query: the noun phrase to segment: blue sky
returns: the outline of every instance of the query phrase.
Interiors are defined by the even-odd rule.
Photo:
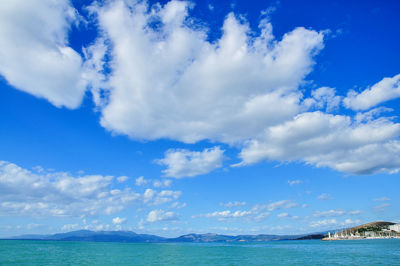
[[[376,220],[400,222],[398,200],[400,153],[398,107],[400,92],[400,53],[399,4],[395,1],[332,1],[325,3],[318,1],[218,1],[185,2],[181,1],[31,1],[21,1],[3,1],[0,6],[0,236],[34,233],[51,233],[81,229],[100,230],[124,230],[170,236],[188,233],[259,234],[294,234],[346,227]]]

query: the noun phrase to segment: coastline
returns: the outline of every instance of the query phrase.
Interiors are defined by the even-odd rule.
[[[392,236],[388,237],[337,237],[339,238],[333,237],[330,238],[328,237],[321,239],[321,241],[332,241],[349,240],[365,240],[382,239],[400,239],[400,237],[396,236]]]

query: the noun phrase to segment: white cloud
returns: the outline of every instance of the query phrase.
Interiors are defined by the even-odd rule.
[[[222,167],[223,155],[224,151],[219,148],[221,147],[216,147],[209,149],[205,149],[200,152],[190,151],[182,149],[178,150],[168,150],[165,154],[165,158],[157,160],[155,161],[159,164],[168,166],[166,167],[168,168],[162,171],[165,175],[165,176],[177,178],[190,177],[208,173],[217,168]]]
[[[326,193],[323,193],[319,195],[318,198],[318,199],[323,201],[328,200],[332,200],[333,198],[330,194]]]
[[[400,168],[400,142],[396,139],[400,134],[400,124],[396,124],[388,119],[382,117],[365,123],[355,123],[349,116],[327,114],[318,111],[299,114],[292,120],[277,126],[270,127],[262,139],[250,141],[240,154],[243,162],[238,165],[246,165],[265,160],[292,161],[301,160],[318,167],[327,166],[339,171],[357,174],[370,174],[382,172],[397,172]]]
[[[271,211],[283,209],[286,209],[295,208],[299,206],[299,204],[295,202],[288,200],[280,200],[282,201],[273,202],[268,204],[267,207],[268,210]]]
[[[145,204],[150,205],[159,205],[163,204],[176,200],[180,197],[182,193],[181,191],[163,190],[159,192],[156,191],[152,189],[146,189],[143,195],[143,199]]]
[[[400,74],[390,78],[386,77],[371,87],[366,89],[360,93],[358,93],[352,90],[348,93],[346,99],[345,97],[343,101],[345,106],[354,110],[365,110],[375,106],[383,102],[400,97]]]
[[[129,178],[126,176],[120,176],[118,177],[117,178],[117,182],[121,183],[126,182]]]
[[[81,227],[77,224],[66,224],[62,226],[61,229],[63,231],[71,231],[79,229]]]
[[[0,164],[0,213],[11,215],[21,215],[45,217],[48,216],[72,216],[76,217],[97,215],[102,213],[109,214],[119,211],[134,203],[139,203],[140,195],[128,188],[121,190],[112,189],[111,186],[113,176],[90,175],[74,177],[67,173],[63,172],[42,173],[37,174],[11,163],[2,161]]]
[[[83,228],[83,229],[88,230],[102,231],[106,230],[110,230],[110,227],[112,227],[108,224],[88,224],[90,225],[85,225]],[[119,228],[119,225],[117,225],[116,228]]]
[[[346,219],[343,223],[343,225],[349,226],[350,225],[354,226],[355,225],[359,225],[361,222],[361,220],[359,219],[354,220],[350,219]]]
[[[288,213],[284,212],[277,215],[277,217],[281,219],[283,218],[298,219],[299,219],[299,216],[294,216]]]
[[[83,73],[81,56],[68,45],[68,32],[72,23],[77,21],[76,12],[67,0],[54,1],[50,0],[34,1],[15,0],[11,1],[1,1],[0,6],[0,73],[12,86],[41,98],[45,98],[57,107],[77,108],[82,101],[86,87]]]
[[[143,198],[145,203],[151,201],[157,194],[157,192],[155,190],[151,189],[146,189],[143,195]]]
[[[267,17],[259,20],[260,35],[256,35],[247,22],[231,13],[224,19],[221,38],[209,42],[207,34],[208,30],[189,16],[193,4],[183,1],[171,1],[163,5],[158,4],[151,6],[145,1],[129,1],[115,0],[100,4],[96,2],[89,8],[99,28],[100,35],[91,46],[83,48],[84,62],[79,54],[68,46],[68,32],[78,16],[67,0],[58,1],[44,0],[34,4],[19,0],[0,4],[0,72],[13,86],[48,100],[55,105],[76,108],[81,102],[87,85],[91,88],[94,101],[101,115],[100,124],[113,133],[126,135],[135,140],[170,139],[190,143],[206,140],[228,144],[241,149],[239,167],[267,160],[284,162],[299,161],[319,167],[329,167],[338,171],[354,174],[395,173],[400,170],[400,125],[390,118],[377,117],[382,109],[353,116],[327,114],[337,109],[342,99],[331,87],[321,87],[311,92],[310,98],[304,98],[302,87],[315,64],[314,58],[324,46],[324,32],[298,27],[276,39]],[[222,149],[205,150],[214,155],[214,161],[200,160],[204,165],[197,167],[193,160],[197,153],[185,150],[170,150],[160,162],[167,166],[164,175],[177,178],[204,174],[222,166]],[[386,78],[360,93],[350,92],[343,100],[344,105],[355,110],[365,110],[400,95],[400,74],[390,78]]]
[[[376,198],[372,200],[374,201],[390,201],[390,198],[386,197],[380,197],[382,198]]]
[[[383,203],[385,204],[381,204],[373,207],[374,211],[377,212],[384,212],[388,207],[393,206],[389,203]]]
[[[209,218],[238,218],[248,216],[254,214],[250,211],[234,211],[227,210],[223,211],[217,211],[210,213],[208,213],[201,216],[203,216]]]
[[[352,226],[357,225],[361,223],[361,220],[357,219],[357,220],[346,219],[342,222],[339,221],[335,219],[323,219],[325,220],[313,221],[310,223],[310,227],[324,229],[322,228],[328,229],[328,227],[330,227],[329,229],[336,229],[338,228],[333,228],[331,227],[348,226]]]
[[[308,107],[314,107],[318,109],[324,109],[324,108],[329,112],[340,106],[341,101],[341,97],[336,95],[336,93],[335,89],[327,87],[322,87],[315,90],[313,90],[311,94],[313,98],[308,98],[304,100],[304,105]]]
[[[55,216],[72,217],[83,217],[99,215],[103,214],[108,215],[114,214],[134,205],[139,206],[150,206],[161,205],[172,201],[176,201],[181,195],[182,191],[164,190],[158,191],[150,189],[146,189],[142,195],[132,190],[128,187],[117,189],[112,188],[114,176],[88,175],[75,177],[65,172],[47,172],[35,173],[8,162],[0,161],[0,215],[4,214],[16,216],[45,217]],[[114,224],[119,224],[123,223],[125,218],[116,217],[112,220]],[[183,208],[186,204],[181,204],[174,207],[177,208]]]
[[[148,213],[146,221],[150,223],[161,221],[169,221],[178,220],[178,215],[173,212],[169,211],[157,210],[153,210]]]
[[[352,210],[354,211],[349,211],[348,214],[353,215],[358,215],[362,213],[362,211],[358,210]]]
[[[298,185],[304,182],[301,180],[288,180],[288,184],[291,186]]]
[[[247,210],[235,210],[237,211],[228,210],[216,211],[204,214],[194,215],[192,215],[192,218],[204,217],[207,218],[216,218],[220,221],[224,221],[228,219],[233,219],[244,218],[248,220],[260,221],[270,216],[270,213],[263,210],[267,208],[267,205],[254,205],[251,209]]]
[[[237,207],[245,206],[246,204],[246,202],[235,201],[233,202],[222,203],[221,201],[220,205],[228,208]]]
[[[180,191],[163,190],[157,194],[152,204],[154,205],[158,205],[166,203],[171,201],[176,200],[181,196],[182,192]]]
[[[112,223],[116,225],[120,225],[126,222],[128,220],[125,218],[116,217],[112,219]]]
[[[164,180],[154,180],[153,182],[153,186],[156,188],[170,187],[172,183],[172,180],[168,179]]]
[[[364,122],[370,122],[377,118],[380,115],[385,112],[392,112],[393,110],[394,109],[383,107],[377,107],[379,108],[374,108],[366,112],[358,112],[355,117],[354,120],[355,118],[356,123],[360,124]]]
[[[323,33],[299,27],[284,35],[282,40],[276,40],[272,34],[272,26],[266,19],[260,21],[261,35],[254,37],[248,24],[237,19],[232,12],[226,17],[221,38],[212,43],[207,40],[207,29],[193,23],[188,16],[190,7],[188,2],[172,1],[163,6],[149,10],[145,3],[128,5],[121,1],[113,1],[108,4],[91,9],[98,15],[98,20],[104,36],[113,45],[108,47],[111,52],[111,72],[107,78],[105,104],[101,106],[101,124],[106,128],[116,133],[127,135],[135,139],[152,139],[167,138],[192,143],[206,139],[228,143],[241,142],[258,136],[268,127],[289,119],[299,111],[299,102],[302,95],[297,89],[307,74],[311,72],[314,62],[313,57],[323,46]],[[148,26],[149,22],[162,22],[156,30]],[[174,14],[174,19],[170,19],[169,14]]]
[[[339,224],[337,220],[335,219],[323,219],[325,220],[313,221],[310,223],[311,228],[312,227],[320,227],[333,226],[337,226]]]
[[[185,203],[179,204],[179,202],[175,202],[169,206],[171,207],[169,208],[173,208],[180,209],[185,207],[188,205]]]
[[[146,185],[149,181],[150,180],[146,180],[143,176],[139,176],[141,177],[136,178],[135,183],[137,186],[141,186]]]
[[[281,213],[276,216],[280,218],[285,218],[290,217],[290,214],[286,213]]]
[[[346,214],[347,213],[343,210],[330,210],[326,211],[318,211],[314,212],[313,216],[316,217],[331,217],[342,216]]]
[[[261,213],[255,216],[255,220],[257,221],[261,221],[270,216],[272,214],[268,212],[264,212],[262,213]]]
[[[363,213],[359,210],[346,211],[338,209],[335,210],[331,209],[333,210],[323,211],[315,211],[313,215],[315,217],[335,217],[347,215],[357,215]]]

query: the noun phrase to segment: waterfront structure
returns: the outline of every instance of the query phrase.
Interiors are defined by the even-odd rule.
[[[334,234],[328,233],[327,237],[326,237],[321,240],[349,240],[366,239],[389,238],[400,238],[400,224],[396,224],[388,222],[374,222],[358,226],[342,230],[343,231],[336,231]]]
[[[396,224],[392,225],[389,225],[389,230],[394,231],[400,233],[400,224]]]

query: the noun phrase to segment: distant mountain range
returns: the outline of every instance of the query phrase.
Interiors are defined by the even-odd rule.
[[[333,230],[311,234],[293,235],[269,235],[265,234],[253,235],[236,235],[238,236],[214,234],[210,233],[206,234],[188,234],[173,238],[168,238],[147,234],[140,234],[130,231],[101,231],[80,230],[71,232],[46,235],[24,235],[7,238],[7,239],[22,240],[42,240],[65,241],[81,241],[104,242],[119,242],[142,243],[155,243],[178,242],[204,243],[209,242],[256,242],[280,240],[297,240],[322,239],[328,235],[328,232],[339,232],[339,230]],[[365,224],[358,226],[346,229],[348,231],[360,231],[364,230],[380,231],[395,223],[379,221]]]
[[[263,234],[255,235],[239,235],[235,236],[215,234],[207,233],[209,234],[190,234],[184,235],[174,238],[166,238],[154,235],[144,234],[139,234],[129,231],[101,231],[79,230],[77,231],[47,235],[24,235],[12,237],[6,239],[23,240],[42,240],[65,241],[81,241],[104,242],[113,242],[148,243],[182,242],[194,242],[198,243],[203,242],[258,242],[262,241],[285,240],[316,239],[320,239],[324,237],[325,233],[309,235],[267,235]]]

